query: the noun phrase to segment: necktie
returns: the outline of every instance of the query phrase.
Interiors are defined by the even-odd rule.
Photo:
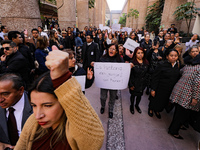
[[[14,114],[15,109],[11,107],[7,110],[9,110],[9,114],[7,123],[8,129],[9,138],[12,146],[15,146],[17,142],[19,137],[18,134],[17,126],[16,121]]]

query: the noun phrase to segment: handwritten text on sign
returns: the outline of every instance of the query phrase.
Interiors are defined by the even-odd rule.
[[[139,43],[138,43],[133,40],[129,38],[128,38],[123,46],[124,47],[134,52],[135,48],[138,47],[139,47]]]
[[[128,63],[107,63],[101,62],[103,63],[95,63],[94,66],[95,79],[95,83],[97,87],[106,89],[121,90],[127,88],[130,74],[130,64]]]

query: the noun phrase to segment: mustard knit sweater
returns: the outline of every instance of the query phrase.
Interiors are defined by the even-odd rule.
[[[66,128],[66,135],[68,142],[73,150],[99,150],[101,147],[103,143],[104,137],[104,130],[101,122],[98,116],[81,90],[81,86],[80,85],[74,77],[72,77],[72,78],[68,80],[60,86],[55,90],[55,94],[56,94],[60,103],[65,111],[67,117]],[[35,115],[31,115],[26,122],[23,128],[22,132],[14,150],[31,150],[32,145],[32,141],[35,135],[36,130],[38,126],[38,124],[34,116]]]

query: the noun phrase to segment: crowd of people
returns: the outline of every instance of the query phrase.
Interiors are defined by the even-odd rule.
[[[37,149],[41,148],[46,149],[89,149],[100,149],[104,136],[103,128],[100,120],[88,101],[76,80],[72,76],[86,75],[86,79],[85,88],[90,88],[94,80],[94,62],[103,62],[130,63],[131,67],[130,76],[128,86],[130,94],[130,113],[134,114],[136,109],[138,113],[143,113],[139,106],[144,90],[149,97],[148,115],[152,118],[154,114],[159,119],[161,119],[161,113],[164,109],[169,113],[175,106],[174,116],[168,131],[174,138],[183,139],[179,134],[179,129],[187,129],[191,116],[196,117],[200,116],[198,112],[200,108],[200,48],[197,34],[193,34],[190,41],[185,43],[186,49],[185,51],[181,45],[181,38],[173,23],[168,30],[161,29],[157,36],[153,31],[134,29],[128,34],[128,32],[101,30],[96,27],[90,27],[86,26],[82,32],[76,26],[60,29],[57,23],[48,32],[44,32],[42,25],[31,30],[32,35],[28,35],[28,31],[9,31],[6,26],[1,26],[0,39],[1,43],[0,60],[1,58],[0,71],[0,118],[3,118],[0,124],[0,149],[8,147],[12,148],[16,145],[15,149]],[[113,118],[113,110],[115,102],[117,98],[117,90],[109,89],[100,89],[100,102],[101,104],[100,113],[103,114],[105,110],[107,95],[109,90],[109,118]],[[123,46],[128,38],[140,44],[134,51],[124,48]],[[13,111],[15,111],[16,118],[13,123]],[[142,37],[138,37],[139,33]]]

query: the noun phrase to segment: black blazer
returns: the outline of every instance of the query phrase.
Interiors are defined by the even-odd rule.
[[[4,109],[0,107],[0,142],[10,144],[10,142],[8,134],[7,123],[6,113],[5,109]],[[25,101],[23,109],[23,114],[21,122],[22,124],[22,129],[24,125],[29,116],[32,114],[32,108],[29,102],[27,94],[24,91],[24,97]]]
[[[1,65],[0,67],[1,73],[13,73],[21,75],[22,79],[25,81],[26,85],[29,85],[30,83],[30,69],[29,69],[27,60],[18,50],[17,52],[6,57],[6,61],[2,62],[1,61]]]
[[[87,46],[87,42],[86,41],[83,45],[82,53],[82,57],[81,55],[83,62],[83,66],[84,70],[87,70],[88,66],[89,68],[92,61],[97,62],[98,62],[100,58],[100,54],[98,46],[96,43],[92,42],[90,46]]]

